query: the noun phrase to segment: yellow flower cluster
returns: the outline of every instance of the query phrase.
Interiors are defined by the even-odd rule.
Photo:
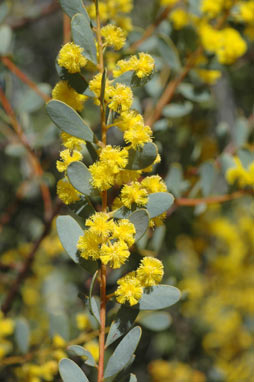
[[[101,33],[103,37],[105,42],[105,46],[112,46],[115,50],[119,50],[124,46],[126,38],[126,34],[124,33],[122,29],[112,24],[108,24],[101,29]]]
[[[113,74],[115,78],[119,77],[122,74],[128,71],[135,71],[137,77],[142,78],[143,78],[150,75],[153,71],[155,66],[154,61],[154,59],[148,54],[142,52],[138,54],[138,57],[134,55],[132,56],[127,60],[123,60],[117,61],[116,65],[116,69],[113,70]]]
[[[5,337],[8,337],[13,334],[14,328],[14,322],[12,319],[8,318],[4,318],[4,314],[0,311],[0,360],[7,354],[11,351],[12,351],[12,343]]]
[[[77,111],[81,112],[82,111],[84,106],[84,102],[88,99],[88,97],[75,91],[68,83],[67,81],[59,81],[55,86],[52,92],[52,98],[61,101],[65,103]]]
[[[128,219],[123,219],[118,222],[115,222],[108,213],[100,212],[94,214],[91,218],[87,219],[85,225],[90,228],[84,231],[84,235],[80,237],[77,246],[80,251],[81,256],[86,259],[96,260],[100,259],[103,264],[107,264],[113,268],[118,268],[125,263],[130,255],[129,248],[134,242],[135,233],[136,233],[134,225]]]
[[[55,361],[47,361],[46,363],[42,365],[38,365],[27,362],[22,367],[18,368],[15,370],[16,374],[20,381],[33,382],[40,382],[41,380],[48,381],[50,382],[58,372],[58,363]]]
[[[60,179],[57,183],[57,194],[60,200],[67,205],[77,202],[80,198],[81,194],[74,188],[68,180],[67,178],[62,178],[64,179]]]
[[[206,50],[216,54],[218,61],[222,64],[228,65],[233,63],[246,52],[247,48],[246,42],[243,39],[238,31],[230,27],[225,28],[221,30],[217,30],[208,24],[204,23],[200,28],[200,35],[203,46]]]
[[[137,304],[142,296],[143,292],[143,288],[153,286],[159,284],[162,279],[164,273],[163,268],[161,261],[155,258],[149,257],[145,257],[141,262],[139,268],[135,271],[129,273],[117,281],[118,287],[115,293],[117,301],[121,304],[128,302],[131,306]]]
[[[85,67],[87,63],[87,59],[82,55],[82,53],[84,49],[77,45],[72,42],[65,44],[61,49],[59,53],[58,59],[57,61],[59,65],[60,66],[68,70],[69,73],[76,73],[80,72],[81,68]]]
[[[215,84],[217,80],[221,77],[221,72],[218,70],[211,70],[201,69],[197,69],[196,71],[200,78],[206,83],[210,85],[211,85]]]
[[[72,152],[68,149],[67,149],[60,152],[60,158],[63,160],[59,161],[59,159],[56,163],[57,170],[60,172],[63,172],[67,170],[67,168],[72,162],[81,160],[82,159],[82,155],[79,151],[75,150],[72,151]]]
[[[226,178],[229,184],[232,184],[237,183],[241,189],[247,186],[254,187],[254,162],[253,162],[246,168],[243,167],[242,163],[238,157],[234,157],[235,167],[229,168],[226,173]]]
[[[152,378],[152,382],[206,382],[206,376],[201,372],[192,368],[187,364],[179,362],[169,362],[162,360],[155,360],[150,363],[148,367],[149,372]]]
[[[231,8],[234,5],[235,1],[236,0],[202,0],[201,5],[201,11],[209,18],[213,18],[219,15],[223,10],[227,10]]]
[[[170,13],[170,21],[172,21],[174,29],[179,30],[185,27],[189,22],[189,16],[187,12],[183,9],[179,8],[177,8]]]

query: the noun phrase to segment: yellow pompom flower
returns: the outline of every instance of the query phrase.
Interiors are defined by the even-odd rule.
[[[164,273],[163,269],[163,265],[161,261],[155,258],[151,257],[146,257],[142,259],[141,264],[137,270],[136,272],[137,276],[138,279],[143,287],[148,287],[153,286],[159,284],[162,278]]]
[[[133,171],[135,170],[122,170],[115,176],[114,183],[115,185],[119,185],[119,186],[135,181],[137,181],[141,174],[141,170]]]
[[[75,150],[71,152],[69,149],[67,149],[60,152],[60,159],[61,157],[62,161],[57,161],[56,166],[58,171],[60,172],[64,172],[70,164],[71,163],[75,161],[80,161],[82,158],[82,154],[79,152]]]
[[[150,127],[146,125],[145,127],[143,124],[138,124],[134,127],[129,129],[124,132],[124,139],[126,143],[129,143],[132,148],[136,149],[138,146],[143,147],[145,143],[151,142],[152,131]]]
[[[84,102],[88,99],[88,97],[75,91],[72,87],[69,86],[67,81],[59,81],[55,86],[52,92],[52,98],[61,101],[65,103],[77,111],[81,112],[82,111],[84,106]]]
[[[108,24],[101,29],[101,33],[107,46],[111,46],[116,50],[120,50],[124,45],[126,40],[126,36],[123,30],[120,28],[112,24]]]
[[[2,337],[6,337],[12,334],[13,334],[14,328],[14,322],[13,320],[8,318],[4,318],[4,316],[2,312],[0,310],[0,338]]]
[[[63,337],[62,338],[59,334],[55,334],[57,335],[54,335],[53,340],[53,346],[57,348],[62,348],[66,347],[66,342]]]
[[[61,49],[59,53],[58,60],[58,64],[68,70],[69,73],[76,73],[80,72],[81,68],[85,66],[87,62],[87,60],[82,54],[82,53],[84,49],[81,47],[77,45],[72,42],[65,44]]]
[[[102,74],[100,73],[94,76],[94,77],[89,83],[89,89],[95,94],[97,98],[100,98],[101,92]],[[104,95],[104,100],[107,104],[108,103],[112,94],[114,88],[110,84],[109,80],[107,79],[106,79]],[[99,102],[97,99],[94,103],[99,104]]]
[[[70,150],[75,150],[80,151],[82,147],[82,145],[86,143],[84,140],[77,138],[65,132],[62,132],[61,135],[62,142],[63,146],[64,146]]]
[[[109,214],[105,212],[96,212],[96,213],[86,220],[86,226],[90,227],[89,228],[89,231],[96,234],[103,239],[105,239],[109,236],[112,231],[114,231],[115,225],[114,221],[111,219]]]
[[[141,185],[146,189],[148,193],[165,192],[167,192],[167,188],[161,177],[158,175],[154,175],[152,176],[146,177],[142,180]]]
[[[127,110],[129,111],[122,112],[118,118],[114,121],[116,125],[119,129],[124,132],[130,129],[135,129],[136,127],[136,125],[144,125],[144,121],[143,116],[134,110]]]
[[[99,357],[99,346],[97,342],[92,340],[92,341],[87,342],[84,346],[84,348],[90,352],[93,357],[96,363],[97,361],[98,363]]]
[[[160,0],[160,5],[163,6],[171,6],[175,5],[178,1],[179,0]]]
[[[201,6],[201,10],[203,14],[204,12],[209,18],[213,18],[217,16],[222,10],[223,8],[223,4],[224,0],[202,0]]]
[[[114,77],[117,77],[124,73],[128,71],[135,71],[136,75],[140,78],[142,78],[151,74],[155,67],[154,60],[151,55],[142,52],[138,54],[138,57],[134,55],[129,58],[131,59],[127,60],[122,60],[118,61],[116,65],[116,69],[113,72]]]
[[[140,206],[140,205],[146,205],[148,200],[148,195],[147,191],[143,188],[141,184],[137,182],[133,182],[129,185],[124,185],[124,186],[121,191],[121,200],[124,205],[128,208],[131,208],[132,204],[134,203]]]
[[[89,166],[89,170],[92,176],[91,184],[96,188],[100,190],[100,191],[104,191],[112,187],[114,183],[114,174],[105,162],[98,161],[93,164],[93,165]]]
[[[254,2],[251,0],[252,1],[243,2],[239,2],[238,7],[238,11],[236,14],[236,19],[252,25],[254,24]]]
[[[82,330],[86,329],[90,327],[90,323],[88,315],[84,313],[78,313],[76,316],[76,320],[77,326],[79,330]]]
[[[135,236],[136,230],[134,224],[133,224],[127,219],[121,219],[115,226],[113,233],[113,239],[116,239],[125,241],[128,245],[128,246],[132,246],[134,244],[135,240]]]
[[[113,173],[117,173],[127,165],[128,159],[128,150],[124,148],[122,149],[119,147],[112,147],[111,145],[107,145],[106,147],[101,150],[99,157],[100,161],[104,162],[106,164],[111,168]]]
[[[219,40],[219,46],[216,50],[216,54],[220,63],[228,65],[233,63],[246,52],[247,48],[247,44],[243,39],[238,31],[232,28],[228,27],[220,31]]]
[[[196,71],[200,78],[206,83],[210,85],[211,85],[215,84],[217,80],[221,77],[221,72],[217,70],[198,69],[197,69]]]
[[[118,280],[117,283],[119,285],[116,291],[115,292],[117,302],[121,304],[128,302],[131,306],[137,304],[140,299],[141,298],[143,293],[143,289],[140,282],[135,276],[135,272],[130,272],[130,273]]]
[[[89,231],[91,230],[86,230],[83,236],[80,236],[77,244],[77,248],[80,252],[81,257],[87,260],[87,259],[91,258],[93,260],[97,260],[99,257],[99,246],[101,243],[101,239],[96,233]]]
[[[107,265],[107,264],[114,269],[119,268],[124,264],[130,255],[129,251],[128,246],[124,241],[120,240],[113,243],[109,242],[108,244],[102,244],[100,252],[100,259],[102,263]]]
[[[60,179],[57,183],[57,194],[59,198],[63,203],[67,205],[77,202],[80,198],[81,194],[71,185],[67,178],[62,178],[64,179]]]
[[[123,84],[119,83],[117,83],[115,87],[112,88],[111,96],[110,98],[110,102],[108,105],[109,108],[117,112],[120,112],[129,110],[132,104],[133,100],[133,94],[131,88]]]
[[[187,25],[189,21],[189,17],[188,15],[183,9],[179,8],[171,12],[170,16],[170,20],[172,21],[174,28],[174,29],[179,30],[183,28]]]

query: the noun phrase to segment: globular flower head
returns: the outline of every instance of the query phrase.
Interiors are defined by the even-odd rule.
[[[159,284],[162,278],[164,273],[163,269],[163,265],[161,261],[155,258],[151,257],[146,257],[144,258],[143,258],[139,267],[136,272],[137,276],[138,279],[143,287],[148,287],[153,286]]]
[[[87,62],[87,60],[82,54],[83,50],[80,46],[75,44],[72,42],[65,44],[62,48],[59,53],[58,60],[58,64],[68,70],[69,73],[76,73],[80,72],[81,68],[85,66]]]
[[[102,241],[99,235],[96,234],[96,232],[92,232],[89,230],[85,230],[83,236],[80,236],[77,244],[77,248],[80,252],[81,257],[87,260],[87,259],[92,258],[90,259],[95,260],[99,259],[99,253],[100,247],[99,247]]]
[[[101,33],[107,46],[112,46],[115,50],[119,50],[120,49],[124,46],[126,38],[124,31],[120,28],[112,24],[108,24],[101,29]]]
[[[149,192],[147,193],[165,192],[167,191],[167,188],[161,177],[158,175],[152,175],[154,176],[145,177],[142,181],[141,183],[144,188]]]
[[[148,204],[147,203],[148,199],[148,195],[147,191],[143,188],[142,187],[140,183],[136,182],[133,182],[129,185],[124,185],[124,186],[121,191],[121,200],[124,205],[128,208],[131,208],[132,204],[134,203],[140,206]]]
[[[154,60],[152,56],[146,53],[141,52],[139,55],[136,65],[135,70],[137,77],[142,78],[143,78],[150,75],[153,71],[155,66]]]
[[[84,140],[77,138],[65,132],[62,132],[61,135],[62,142],[63,146],[64,146],[70,150],[75,150],[80,151],[82,147],[82,145],[86,143]]]
[[[82,111],[84,106],[84,102],[88,99],[88,97],[82,94],[80,94],[75,90],[71,87],[69,85],[67,81],[59,81],[55,86],[52,92],[52,98],[61,101],[65,103],[77,111]]]
[[[129,143],[131,147],[135,149],[139,146],[139,147],[143,147],[145,143],[151,142],[152,140],[151,138],[152,132],[151,128],[149,126],[145,126],[142,124],[138,124],[134,127],[129,129],[124,132],[124,140],[128,143]]]
[[[57,194],[59,198],[63,203],[67,205],[77,202],[80,198],[81,194],[70,184],[67,178],[63,178],[65,179],[60,179],[57,184]]]
[[[105,148],[104,147],[100,153],[99,158],[99,159],[110,167],[112,168],[112,172],[114,173],[118,173],[120,169],[122,169],[127,165],[128,159],[128,153],[127,149],[122,149],[119,147],[112,147],[111,145],[107,145]]]
[[[110,101],[108,105],[109,108],[117,112],[120,112],[129,110],[132,104],[133,100],[133,94],[131,88],[123,84],[117,82],[116,86],[111,89]]]
[[[110,169],[108,165],[104,162],[98,161],[93,164],[93,165],[89,166],[89,170],[92,176],[91,184],[96,188],[100,190],[100,191],[104,191],[110,188],[111,188],[114,183],[114,174]]]
[[[124,264],[130,255],[129,251],[128,246],[124,241],[120,240],[113,243],[109,242],[108,244],[102,244],[100,252],[100,259],[103,264],[107,264],[114,269],[119,268]]]
[[[143,289],[140,282],[136,277],[135,272],[131,272],[117,281],[118,285],[119,285],[115,293],[117,302],[121,303],[119,304],[129,303],[131,306],[137,304],[140,299],[141,298],[143,293]]]
[[[96,213],[86,220],[86,226],[90,227],[89,228],[89,231],[95,234],[104,239],[108,238],[111,232],[114,231],[115,224],[111,218],[110,220],[110,217],[108,213],[102,212],[96,212]]]
[[[57,161],[56,166],[58,171],[61,172],[65,171],[70,164],[71,163],[75,161],[80,161],[82,158],[82,154],[79,152],[75,150],[73,152],[69,152],[71,151],[67,149],[60,152],[60,156],[62,160],[63,161]]]
[[[189,21],[189,17],[187,13],[182,9],[180,8],[178,8],[171,12],[170,17],[171,22],[172,20],[173,25],[176,30],[180,30],[181,29],[187,25]]]
[[[135,240],[135,236],[136,230],[134,224],[133,224],[127,219],[121,219],[116,225],[113,232],[113,238],[116,239],[125,241],[128,245],[129,246],[133,245]]]

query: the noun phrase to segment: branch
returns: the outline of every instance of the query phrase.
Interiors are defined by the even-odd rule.
[[[40,177],[43,175],[43,170],[38,159],[30,145],[25,135],[24,134],[20,125],[16,118],[16,117],[11,105],[5,95],[3,91],[0,86],[0,100],[6,113],[10,117],[10,122],[20,141],[23,145],[27,151],[30,157],[31,163],[34,169],[36,175]],[[44,202],[45,216],[46,218],[50,216],[52,211],[52,205],[50,192],[48,186],[44,183],[40,182],[41,193]]]
[[[39,89],[36,83],[35,83],[24,74],[7,56],[1,58],[4,65],[15,75],[23,82],[27,85],[36,93],[46,102],[50,101],[50,97]]]
[[[63,44],[65,44],[71,41],[71,22],[70,18],[67,14],[63,13]]]
[[[27,277],[30,271],[34,261],[36,253],[40,246],[43,240],[48,234],[50,231],[53,220],[60,210],[61,204],[57,202],[55,208],[52,213],[49,219],[45,222],[44,229],[41,235],[38,239],[34,244],[32,249],[25,261],[22,267],[12,285],[2,305],[1,309],[4,314],[7,314],[11,308],[13,303],[20,288],[23,282]]]
[[[223,203],[232,200],[240,198],[246,195],[254,195],[254,191],[252,190],[241,190],[239,191],[234,192],[231,194],[219,195],[217,196],[201,198],[179,198],[175,199],[175,205],[178,206],[196,206],[203,203],[206,204],[210,204]]]

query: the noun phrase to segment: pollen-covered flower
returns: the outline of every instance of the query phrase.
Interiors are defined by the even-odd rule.
[[[114,183],[117,185],[121,185],[119,186],[132,182],[137,181],[141,174],[141,170],[124,170],[126,169],[122,170],[115,176]]]
[[[174,28],[174,29],[179,30],[183,28],[188,24],[189,20],[189,18],[188,13],[187,13],[182,9],[180,8],[176,8],[178,9],[173,10],[170,15],[170,20],[172,21]]]
[[[139,146],[141,147],[145,145],[144,144],[152,141],[151,137],[152,133],[152,131],[150,127],[146,125],[145,127],[143,124],[138,124],[133,128],[127,129],[124,133],[124,140],[131,145],[131,147],[135,149]]]
[[[140,114],[134,110],[127,110],[129,111],[122,112],[118,118],[115,121],[116,126],[124,132],[127,130],[131,129],[135,129],[136,125],[144,125],[144,120],[141,114]]]
[[[131,59],[126,60],[122,60],[118,61],[116,65],[117,65],[115,70],[113,72],[114,77],[117,77],[124,73],[128,71],[135,71],[136,75],[140,78],[142,78],[151,74],[154,69],[155,63],[154,65],[154,60],[151,55],[142,52],[140,53],[139,53],[138,57],[134,55],[129,58]]]
[[[65,132],[62,132],[61,135],[62,142],[63,146],[64,146],[70,150],[75,150],[80,151],[82,147],[82,145],[86,143],[84,140],[77,138]]]
[[[124,31],[120,28],[112,24],[108,24],[101,29],[101,33],[107,46],[112,46],[115,50],[119,50],[124,46],[126,38]]]
[[[63,178],[65,179],[60,179],[57,183],[57,194],[59,198],[63,203],[67,205],[77,202],[80,198],[81,194],[74,188],[68,180],[67,178]]]
[[[164,273],[163,269],[163,265],[161,261],[155,258],[151,257],[144,257],[142,260],[140,265],[136,272],[137,276],[138,279],[143,287],[148,287],[153,286],[159,284],[162,278]]]
[[[111,89],[110,102],[108,106],[111,109],[117,112],[120,112],[129,110],[132,104],[133,100],[133,94],[131,88],[123,84],[117,82],[116,86]]]
[[[196,70],[196,71],[200,78],[206,83],[211,85],[215,84],[217,80],[221,77],[221,72],[218,70],[214,70],[200,69]]]
[[[130,272],[130,273],[118,280],[117,283],[119,285],[115,293],[117,302],[121,304],[128,302],[131,306],[137,304],[140,299],[141,298],[143,293],[143,289],[140,282],[136,277],[134,272]]]
[[[96,213],[86,220],[86,227],[87,225],[89,227],[89,231],[96,234],[100,237],[104,239],[108,237],[110,234],[110,232],[114,231],[115,224],[108,213],[102,212],[96,212]]]
[[[116,268],[120,268],[126,261],[130,255],[129,251],[128,246],[124,241],[120,240],[113,243],[109,242],[108,244],[102,244],[100,252],[100,259],[103,264],[107,264],[111,267],[115,269]]]
[[[118,173],[119,169],[123,169],[127,164],[128,160],[128,150],[124,148],[122,149],[119,147],[112,147],[111,145],[107,145],[106,147],[101,150],[99,157],[100,161],[104,162],[106,164],[111,168],[113,173]]]
[[[99,347],[98,342],[97,342],[93,340],[88,342],[84,345],[84,348],[89,351],[92,355],[96,363],[97,361],[98,363],[99,357]]]
[[[83,110],[84,103],[88,98],[88,97],[75,91],[72,87],[69,86],[67,81],[59,81],[55,86],[52,92],[52,98],[61,101],[65,103],[74,109],[79,112]]]
[[[87,62],[87,59],[82,55],[83,49],[83,48],[78,45],[77,45],[72,42],[65,44],[61,49],[59,53],[58,60],[58,64],[68,70],[69,73],[76,73],[80,72],[81,68],[85,66]]]
[[[220,31],[219,40],[219,46],[217,50],[216,49],[216,54],[220,63],[228,65],[233,63],[246,52],[247,48],[247,44],[243,39],[238,31],[232,28],[228,27]]]
[[[101,73],[97,73],[89,83],[89,89],[98,97],[96,98],[100,98],[101,93],[102,75]],[[106,79],[104,94],[104,100],[107,104],[109,102],[111,95],[113,91],[113,86],[111,86],[109,81],[110,80]],[[98,103],[98,99],[97,102],[95,103]]]
[[[152,176],[146,177],[142,180],[141,185],[149,192],[147,193],[165,192],[167,191],[167,188],[161,177],[158,175],[154,175]]]
[[[128,245],[128,246],[132,246],[135,240],[135,236],[136,230],[134,224],[133,224],[127,219],[121,219],[115,226],[113,233],[113,239],[116,239],[125,241]]]
[[[100,161],[96,161],[93,165],[89,166],[89,170],[92,176],[91,184],[96,188],[102,191],[106,190],[112,187],[114,183],[114,174],[109,168],[106,163]]]
[[[148,200],[148,195],[147,191],[143,188],[141,184],[137,182],[133,182],[129,185],[124,185],[124,186],[121,191],[121,200],[123,203],[127,208],[131,208],[132,204],[134,203],[138,205],[146,205]]]
[[[99,253],[100,249],[99,247],[101,243],[101,238],[94,232],[89,231],[91,230],[85,230],[83,236],[80,236],[77,244],[77,248],[80,252],[81,257],[87,260],[87,259],[91,258],[93,260],[97,260],[99,257]]]
[[[61,157],[62,161],[57,161],[56,166],[58,171],[61,172],[65,171],[70,164],[71,163],[75,161],[80,161],[82,158],[82,154],[79,152],[75,150],[71,152],[69,151],[71,150],[67,149],[60,152],[60,159]]]

